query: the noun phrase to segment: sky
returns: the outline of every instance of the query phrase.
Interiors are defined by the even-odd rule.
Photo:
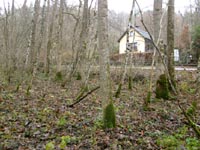
[[[130,11],[132,4],[132,0],[108,0],[108,2],[109,8],[114,10],[118,12],[130,12]],[[190,0],[175,0],[175,11],[177,12],[181,11],[180,12],[184,13],[186,9],[189,9],[190,3]],[[153,10],[153,4],[154,0],[138,0],[138,2],[142,10]],[[163,7],[166,7],[166,4],[168,0],[163,0]],[[192,0],[191,0],[192,3],[194,1]]]
[[[122,12],[129,13],[131,8],[132,2],[132,0],[108,0],[108,6],[110,10],[113,10],[119,13],[120,12]],[[184,13],[186,11],[184,10],[189,10],[190,2],[191,1],[193,3],[194,0],[179,0],[175,0],[175,11],[178,12]],[[138,0],[138,2],[143,11],[146,10],[153,10],[153,1],[155,0]],[[15,0],[15,3],[16,7],[20,7],[23,3],[24,0]],[[0,7],[4,6],[4,1],[6,5],[9,1],[10,2],[13,0],[0,0]],[[70,4],[78,4],[79,0],[65,0]],[[164,7],[166,7],[166,4],[167,0],[163,0],[164,2],[163,8]],[[28,0],[28,4],[30,4],[30,2],[34,2],[34,0]],[[42,1],[44,0],[40,0]]]

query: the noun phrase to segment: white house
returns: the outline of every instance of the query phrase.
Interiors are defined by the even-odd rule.
[[[128,47],[135,52],[151,52],[149,51],[153,50],[153,45],[150,38],[149,34],[145,31],[141,29],[138,27],[134,27],[133,29],[133,26],[130,30],[129,35],[129,45]],[[118,41],[119,43],[119,54],[122,54],[126,52],[127,38],[127,31],[125,31],[121,37],[120,37]]]

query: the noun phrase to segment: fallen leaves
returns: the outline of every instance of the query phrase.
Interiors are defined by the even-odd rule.
[[[80,81],[75,81],[68,87],[68,90],[60,87],[60,85],[41,78],[36,80],[29,96],[26,95],[26,85],[21,86],[18,92],[13,92],[10,88],[4,89],[0,93],[0,149],[16,149],[20,150],[45,149],[45,146],[52,141],[54,145],[54,149],[59,149],[59,145],[63,148],[66,144],[66,149],[159,149],[159,148],[155,141],[163,133],[174,133],[178,128],[184,124],[182,115],[174,102],[152,99],[150,106],[152,109],[148,111],[143,111],[143,101],[146,96],[148,83],[136,83],[137,88],[135,88],[131,91],[128,90],[126,86],[123,86],[122,94],[119,98],[114,100],[117,114],[117,128],[110,130],[102,130],[101,113],[101,101],[97,93],[93,93],[73,108],[68,108],[67,105],[72,103],[73,98],[75,97],[79,90]],[[191,92],[185,92],[183,97],[187,97],[187,100],[183,100],[182,103],[186,105],[192,100],[197,99]],[[76,139],[66,143],[62,142],[62,137],[68,137]],[[96,84],[97,79],[92,79],[89,84],[92,85]],[[190,82],[186,85],[190,88]],[[194,135],[193,134],[190,130],[190,135]],[[199,114],[199,108],[197,113]]]

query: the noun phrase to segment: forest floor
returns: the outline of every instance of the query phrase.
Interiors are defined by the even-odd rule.
[[[40,150],[45,149],[49,150],[54,149],[79,150],[86,150],[90,149],[95,150],[122,150],[136,150],[179,149],[200,150],[200,143],[192,129],[188,125],[187,121],[178,106],[176,100],[170,100],[156,99],[154,93],[151,100],[150,110],[143,110],[143,104],[144,100],[147,96],[148,88],[148,77],[142,81],[138,80],[133,81],[133,90],[128,90],[128,82],[123,85],[120,98],[114,98],[114,103],[116,108],[117,126],[115,129],[102,129],[102,118],[101,101],[98,91],[94,92],[72,108],[66,106],[71,104],[79,91],[81,81],[75,79],[63,89],[60,85],[61,83],[45,76],[44,74],[38,74],[37,78],[34,80],[32,88],[27,96],[27,85],[25,81],[16,93],[15,89],[17,85],[14,83],[7,84],[0,80],[0,150]],[[197,124],[200,124],[200,95],[195,92],[195,71],[177,71],[177,86],[180,94],[177,96],[185,110],[189,109],[193,109],[192,104],[196,103],[194,110],[191,111],[192,117]],[[93,74],[90,78],[89,87],[91,89],[99,84],[98,75]],[[117,90],[117,82],[120,78],[114,72],[112,76],[113,86],[113,91]],[[139,72],[139,74],[148,74],[148,70],[144,72]]]

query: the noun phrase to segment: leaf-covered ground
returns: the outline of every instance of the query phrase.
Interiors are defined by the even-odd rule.
[[[53,149],[75,149],[86,150],[90,149],[101,150],[134,149],[138,150],[163,149],[169,149],[165,143],[159,141],[161,137],[168,136],[170,137],[175,135],[182,134],[181,137],[176,139],[181,141],[177,148],[186,148],[187,143],[186,138],[195,138],[195,134],[192,129],[188,127],[187,122],[177,105],[176,100],[160,100],[152,98],[149,111],[143,111],[143,102],[147,95],[148,85],[148,78],[143,81],[133,81],[133,90],[129,91],[127,82],[123,86],[120,98],[114,100],[116,108],[117,122],[117,127],[114,129],[102,129],[101,112],[101,100],[97,90],[72,108],[66,106],[72,103],[77,94],[80,89],[80,81],[75,79],[63,89],[59,83],[50,78],[47,78],[40,73],[34,81],[29,96],[26,92],[28,86],[24,82],[20,87],[18,92],[15,91],[17,86],[15,83],[7,84],[0,84],[0,149],[5,150],[31,150]],[[195,72],[178,71],[177,76],[178,88],[180,92],[179,99],[182,105],[185,109],[189,108],[193,101],[197,101],[197,107],[193,115],[195,122],[200,124],[200,120],[199,116],[200,112],[200,99],[198,93],[195,93]],[[90,79],[89,86],[90,89],[98,84],[98,76],[93,75]],[[119,81],[117,75],[112,75],[113,83],[113,92],[117,87],[116,83]],[[184,133],[180,133],[180,129],[188,128]],[[197,145],[195,148],[200,149]]]

